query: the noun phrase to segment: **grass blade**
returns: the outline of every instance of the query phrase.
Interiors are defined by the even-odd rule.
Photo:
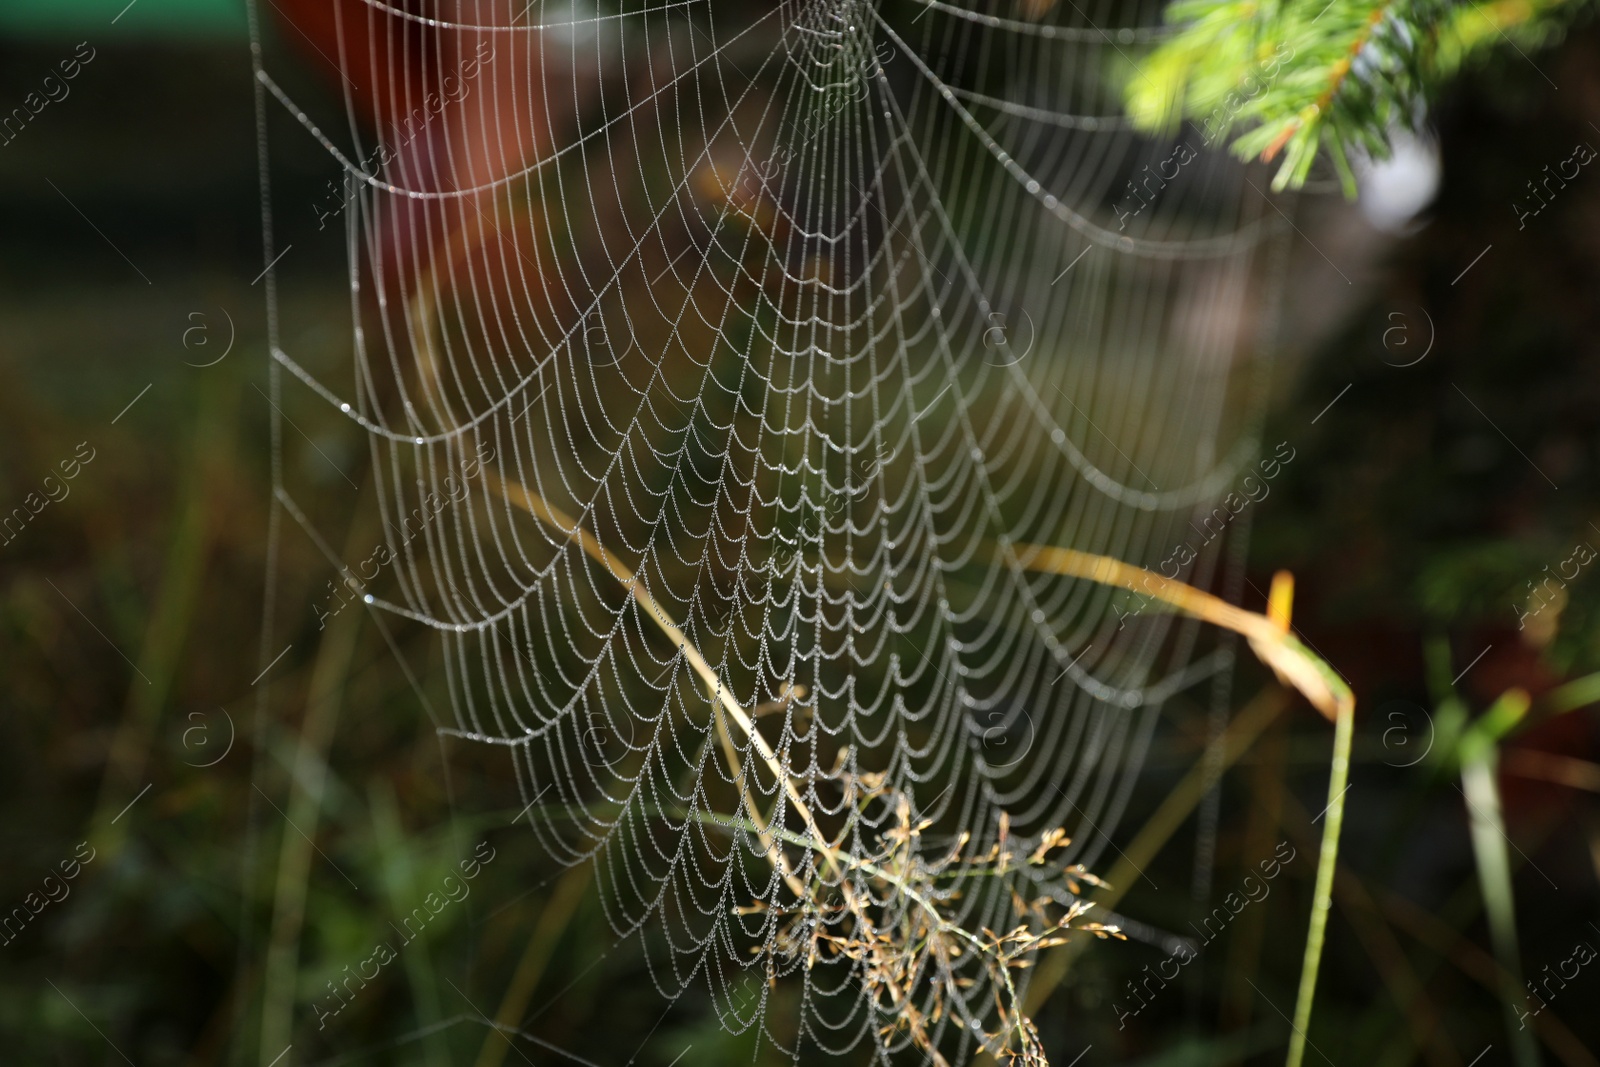
[[[1473,851],[1494,952],[1502,973],[1501,1001],[1507,1018],[1508,1036],[1516,1067],[1538,1067],[1540,1060],[1532,1031],[1521,1022],[1518,1007],[1524,1003],[1509,856],[1497,781],[1498,746],[1494,737],[1469,735],[1460,750],[1462,787],[1469,814]],[[1479,722],[1495,723],[1519,720],[1530,704],[1528,696],[1518,689],[1503,694]]]
[[[1019,567],[1084,579],[1157,598],[1192,616],[1245,635],[1253,651],[1286,684],[1298,689],[1314,707],[1336,722],[1325,825],[1318,863],[1312,907],[1286,1067],[1300,1067],[1303,1061],[1332,892],[1353,733],[1354,697],[1340,676],[1292,635],[1288,627],[1292,586],[1286,573],[1275,576],[1267,615],[1249,612],[1186,584],[1110,558],[1061,548],[1021,544],[1006,549]]]
[[[1335,733],[1329,783],[1329,799],[1315,882],[1312,910],[1303,959],[1286,1067],[1300,1067],[1303,1060],[1322,952],[1337,862],[1339,839],[1343,821],[1353,729],[1354,709],[1353,701],[1345,701],[1340,706],[1335,719]]]

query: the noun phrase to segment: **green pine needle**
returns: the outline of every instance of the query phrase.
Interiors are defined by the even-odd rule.
[[[1427,104],[1462,66],[1504,43],[1523,50],[1544,44],[1563,30],[1586,6],[1586,0],[1498,0],[1488,3],[1435,0],[1177,0],[1167,8],[1167,21],[1181,28],[1127,72],[1126,107],[1135,125],[1152,133],[1169,134],[1185,119],[1197,124],[1207,145],[1220,144],[1239,130],[1229,146],[1240,159],[1279,163],[1274,189],[1302,186],[1322,149],[1326,147],[1348,196],[1355,193],[1351,155],[1387,158],[1393,129],[1414,129],[1424,120]]]

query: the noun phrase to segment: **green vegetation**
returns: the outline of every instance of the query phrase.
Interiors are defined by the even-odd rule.
[[[1168,131],[1185,117],[1200,125],[1209,145],[1235,134],[1230,147],[1239,157],[1279,163],[1274,188],[1303,186],[1320,151],[1327,149],[1349,194],[1354,194],[1353,153],[1385,159],[1392,129],[1417,127],[1425,120],[1429,105],[1464,66],[1499,50],[1526,54],[1558,37],[1587,7],[1585,0],[1495,0],[1489,3],[1431,0],[1177,0],[1166,11],[1177,32],[1128,71],[1127,106],[1136,124],[1153,131]]]

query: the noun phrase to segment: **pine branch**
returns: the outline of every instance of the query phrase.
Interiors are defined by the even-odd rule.
[[[1133,70],[1126,92],[1128,110],[1137,127],[1168,134],[1185,118],[1199,125],[1207,145],[1218,144],[1240,128],[1230,147],[1241,159],[1281,160],[1273,188],[1301,187],[1321,149],[1328,149],[1348,196],[1355,193],[1351,154],[1387,158],[1393,129],[1416,129],[1425,117],[1427,105],[1462,67],[1506,43],[1524,53],[1558,36],[1587,6],[1586,0],[1285,0],[1176,0],[1167,10],[1168,21],[1182,27]]]

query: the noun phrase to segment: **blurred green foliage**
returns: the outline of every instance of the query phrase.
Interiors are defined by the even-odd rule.
[[[0,33],[20,37],[50,37],[90,33],[101,40],[115,22],[114,32],[124,40],[129,35],[157,38],[233,37],[243,39],[248,28],[243,0],[135,0],[131,4],[126,0],[8,0],[0,5]]]
[[[1348,195],[1355,196],[1352,156],[1386,159],[1393,130],[1421,128],[1427,121],[1430,105],[1465,65],[1504,47],[1524,56],[1555,39],[1590,6],[1582,0],[1503,0],[1493,3],[1426,0],[1176,0],[1165,12],[1176,32],[1127,71],[1128,110],[1136,125],[1167,133],[1186,117],[1202,128],[1207,144],[1222,144],[1239,129],[1230,146],[1241,159],[1279,162],[1273,188],[1302,187],[1320,155],[1332,159]]]

